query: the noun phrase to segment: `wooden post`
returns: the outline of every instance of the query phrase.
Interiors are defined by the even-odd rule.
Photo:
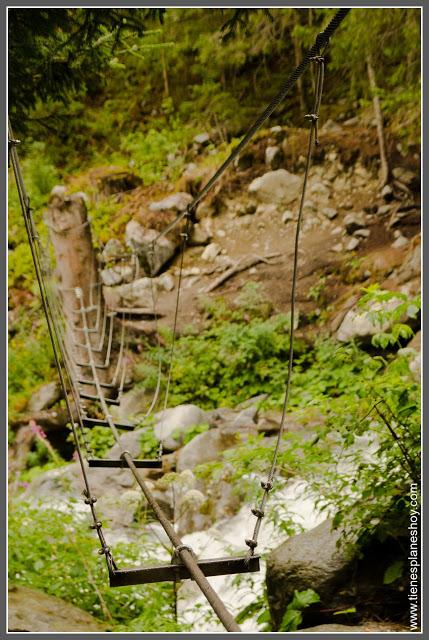
[[[91,328],[99,328],[89,334],[92,345],[97,348],[102,340],[103,321],[102,323],[103,301],[102,287],[96,285],[99,281],[96,256],[94,251],[84,194],[80,193],[68,195],[65,188],[56,186],[53,190],[43,219],[48,227],[55,255],[56,263],[55,274],[60,292],[63,311],[66,321],[66,346],[69,353],[74,354],[74,359],[79,362],[88,362],[88,353],[85,347],[76,346],[76,342],[85,343],[81,322],[81,317],[76,304],[75,288],[81,289],[85,307],[95,305],[100,307],[100,311],[94,310],[88,314],[91,322]],[[88,368],[77,368],[75,372],[79,378],[88,379]],[[106,353],[93,353],[96,364],[103,363],[105,354]],[[107,370],[100,370],[100,379],[104,381],[108,378]],[[87,386],[84,392],[93,393],[95,388]]]
[[[379,187],[381,188],[388,183],[389,176],[389,167],[387,159],[385,140],[384,134],[383,117],[379,97],[377,93],[378,89],[374,70],[372,62],[372,58],[369,52],[366,59],[368,77],[373,103],[374,113],[377,127],[377,131],[379,146],[381,168],[380,166]]]

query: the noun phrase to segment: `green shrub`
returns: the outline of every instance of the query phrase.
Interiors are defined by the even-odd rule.
[[[73,518],[70,512],[59,512],[45,507],[38,509],[22,502],[12,502],[9,506],[9,581],[37,589],[65,600],[106,621],[111,631],[172,631],[185,630],[182,624],[180,630],[174,618],[173,587],[167,583],[161,583],[111,589],[108,583],[108,577],[104,558],[97,554],[97,538],[79,518]],[[114,551],[115,559],[120,567],[154,562],[160,550],[147,539],[142,539],[140,544],[117,544]]]

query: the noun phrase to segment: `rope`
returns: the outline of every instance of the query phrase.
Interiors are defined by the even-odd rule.
[[[247,554],[249,560],[258,544],[258,537],[269,493],[273,487],[273,483],[276,471],[278,455],[283,435],[288,405],[293,367],[293,363],[296,302],[296,289],[298,269],[298,255],[300,234],[305,197],[314,144],[319,144],[317,126],[323,89],[324,73],[324,58],[318,55],[313,58],[318,70],[317,74],[313,112],[304,116],[310,123],[309,138],[304,176],[295,236],[291,296],[291,309],[290,320],[291,324],[289,342],[289,354],[287,378],[280,425],[276,443],[271,463],[266,480],[261,482],[263,493],[259,506],[251,510],[253,515],[257,518],[252,537],[245,540],[249,550]]]
[[[189,239],[191,221],[189,215],[186,218],[186,223],[184,231],[181,235],[182,239],[181,245],[179,274],[175,306],[172,341],[170,350],[169,363],[164,401],[163,414],[160,431],[160,436],[159,455],[162,456],[162,450],[163,430],[165,419],[165,412],[167,408],[170,388],[171,383],[172,369],[175,349],[177,325],[181,288],[183,272],[184,253],[188,239]]]
[[[89,506],[92,518],[92,527],[96,530],[101,546],[100,550],[105,556],[109,571],[116,567],[102,531],[102,524],[97,517],[94,505],[97,500],[92,494],[85,467],[68,394],[65,379],[63,373],[63,367],[66,363],[61,343],[58,338],[49,301],[47,297],[41,266],[35,243],[38,237],[34,232],[34,222],[31,215],[30,202],[25,189],[23,178],[15,145],[10,147],[10,158],[13,169],[26,230],[41,296],[42,303],[54,356],[55,363],[57,368],[75,443],[84,484],[85,503]],[[14,139],[11,126],[9,121],[8,126],[10,139]],[[79,408],[77,404],[76,409],[79,415]]]

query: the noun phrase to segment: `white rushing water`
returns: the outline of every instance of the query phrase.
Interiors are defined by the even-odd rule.
[[[213,558],[234,555],[243,556],[247,550],[244,539],[250,537],[255,523],[255,517],[251,514],[249,505],[244,505],[234,517],[219,521],[208,530],[193,533],[183,537],[183,542],[191,546],[199,558]],[[236,615],[263,594],[265,579],[266,564],[261,558],[261,570],[257,573],[210,577],[209,581],[231,612]],[[290,516],[296,524],[304,530],[310,529],[321,523],[327,517],[318,512],[312,499],[302,494],[307,486],[303,481],[297,480],[270,497],[270,510]],[[218,632],[224,630],[205,598],[193,582],[185,581],[180,588],[178,605],[179,621],[191,624],[193,632]],[[274,524],[271,518],[267,517],[263,521],[258,541],[258,553],[265,554],[286,540],[287,535]],[[256,632],[260,631],[255,620],[257,616],[253,616],[241,625],[242,630]]]

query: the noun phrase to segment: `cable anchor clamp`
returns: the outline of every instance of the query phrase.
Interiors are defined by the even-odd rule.
[[[171,564],[182,564],[182,560],[180,556],[180,552],[183,550],[187,550],[194,558],[195,554],[192,548],[187,545],[183,544],[174,548],[172,555]]]
[[[304,117],[304,119],[310,120],[312,123],[316,123],[318,121],[319,117],[317,114],[311,113],[310,114],[306,114]]]
[[[257,546],[257,541],[256,541],[253,539],[246,539],[245,542],[248,547],[253,551]]]
[[[110,547],[106,546],[104,547],[103,547],[98,550],[98,554],[101,555],[106,555],[106,556],[110,555]]]

